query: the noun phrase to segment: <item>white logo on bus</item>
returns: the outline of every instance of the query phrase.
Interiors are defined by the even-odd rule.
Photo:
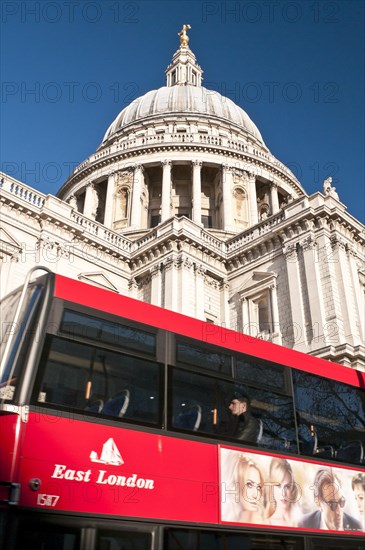
[[[103,445],[101,454],[99,458],[96,451],[91,451],[90,456],[90,460],[93,462],[106,464],[111,465],[122,465],[124,462],[118,449],[113,439],[114,438],[109,438]]]

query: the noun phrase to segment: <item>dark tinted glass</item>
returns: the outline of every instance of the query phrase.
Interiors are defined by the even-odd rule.
[[[229,414],[228,405],[232,394],[234,390],[234,384],[214,378],[177,369],[173,369],[172,374],[172,416],[171,421],[173,427],[209,434],[220,434],[229,432]]]
[[[18,385],[23,368],[27,360],[27,354],[31,343],[36,333],[36,322],[44,291],[44,286],[38,285],[30,285],[27,289],[22,308],[20,312],[19,323],[14,327],[13,321],[19,302],[21,291],[12,294],[2,301],[0,314],[1,324],[1,333],[0,356],[1,360],[0,383],[0,400],[12,401],[14,397],[17,385]],[[6,343],[10,346],[6,351]]]
[[[17,543],[15,549],[20,550],[79,550],[79,532],[75,529],[63,527],[57,525],[37,526],[37,524],[23,524],[19,530]]]
[[[186,343],[178,342],[176,347],[177,353],[177,361],[188,365],[192,365],[224,374],[231,375],[231,356],[220,353],[196,346],[191,345]]]
[[[38,404],[50,404],[83,410],[88,413],[94,413],[145,422],[149,424],[156,424],[160,422],[159,413],[160,407],[161,365],[155,362],[146,360],[56,337],[48,336],[40,368],[40,376],[37,384],[33,401]]]
[[[141,533],[129,531],[122,531],[104,530],[97,532],[97,542],[96,546],[97,550],[150,550],[151,546],[151,534],[147,533]]]
[[[289,534],[285,535],[248,533],[244,534],[240,533],[226,533],[210,531],[174,529],[167,529],[165,532],[165,541],[164,548],[171,550],[304,550],[304,540],[293,536]]]
[[[267,385],[277,389],[284,388],[284,368],[279,365],[273,365],[269,363],[260,362],[260,361],[253,358],[242,358],[238,357],[236,363],[236,375],[237,379],[258,384],[262,384],[263,380],[265,381],[265,386]]]
[[[172,369],[171,390],[172,400],[171,423],[174,428],[231,439],[236,437],[236,429],[237,418],[230,413],[229,406],[232,398],[237,394],[243,394],[249,397],[251,401],[251,412],[253,417],[262,423],[263,432],[261,441],[247,441],[251,443],[258,442],[260,446],[275,449],[287,450],[291,452],[297,452],[294,422],[293,404],[290,397],[236,383],[185,371],[176,368]],[[259,435],[259,425],[256,433]]]
[[[293,403],[292,397],[274,392],[269,389],[263,389],[242,384],[236,385],[238,392],[248,396],[251,401],[251,408],[254,414],[263,421],[263,432],[262,437],[259,442],[260,447],[297,453],[297,447]],[[262,384],[267,387],[266,382]]]
[[[363,390],[332,380],[326,379],[297,370],[293,370],[293,376],[296,407],[298,414],[298,425],[301,444],[301,450],[303,454],[310,454],[321,455],[325,458],[332,458],[355,463],[360,461],[361,453],[361,448],[364,444],[365,422],[365,394]]]
[[[156,338],[154,334],[117,323],[109,322],[90,316],[69,310],[65,310],[61,325],[61,331],[71,336],[77,336],[95,340],[136,351],[151,354],[155,354]]]
[[[359,550],[363,550],[364,546],[361,540],[354,540],[347,538],[340,538],[336,535],[337,536],[331,539],[316,538],[308,538],[307,542],[307,546],[308,550],[342,550],[346,549]]]

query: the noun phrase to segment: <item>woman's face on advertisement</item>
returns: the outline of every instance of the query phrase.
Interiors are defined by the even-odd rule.
[[[259,473],[257,469],[253,466],[249,466],[243,488],[241,497],[241,501],[243,509],[249,511],[254,511],[258,509],[258,507],[262,492],[261,481]]]
[[[287,510],[290,504],[291,496],[291,481],[292,483],[291,477],[287,471],[284,474],[277,472],[277,482],[274,486],[274,492],[273,496],[276,503],[276,508],[279,510]]]
[[[356,484],[354,487],[354,495],[359,511],[362,516],[365,514],[365,492],[360,484]]]

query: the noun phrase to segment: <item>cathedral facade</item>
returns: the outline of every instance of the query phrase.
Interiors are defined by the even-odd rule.
[[[291,171],[270,153],[258,129],[246,113],[231,100],[202,86],[202,70],[188,44],[187,26],[180,32],[180,45],[166,71],[166,86],[150,91],[123,109],[109,127],[97,151],[78,166],[55,196],[42,194],[5,174],[1,175],[2,224],[0,231],[1,259],[1,294],[6,294],[22,283],[28,270],[35,265],[43,265],[56,272],[175,311],[359,369],[365,369],[365,312],[364,226],[347,212],[329,178],[324,181],[322,190],[309,196]]]

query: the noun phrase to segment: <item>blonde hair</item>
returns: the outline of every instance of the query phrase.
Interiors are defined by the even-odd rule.
[[[258,465],[252,460],[245,455],[244,454],[240,454],[237,461],[235,468],[235,479],[239,484],[240,488],[247,483],[247,480],[249,468],[254,468],[258,472],[259,476],[260,482],[259,481],[260,490],[263,491],[264,485],[264,479],[261,471]]]
[[[280,473],[283,479],[286,474],[290,477],[290,491],[289,510],[296,501],[298,496],[298,488],[294,480],[294,477],[292,469],[289,463],[286,459],[276,458],[272,458],[270,465],[269,472],[269,478],[270,484],[266,491],[265,496],[265,508],[267,517],[271,517],[274,513],[276,509],[276,501],[272,498],[271,483],[275,483],[277,480],[277,474]]]

